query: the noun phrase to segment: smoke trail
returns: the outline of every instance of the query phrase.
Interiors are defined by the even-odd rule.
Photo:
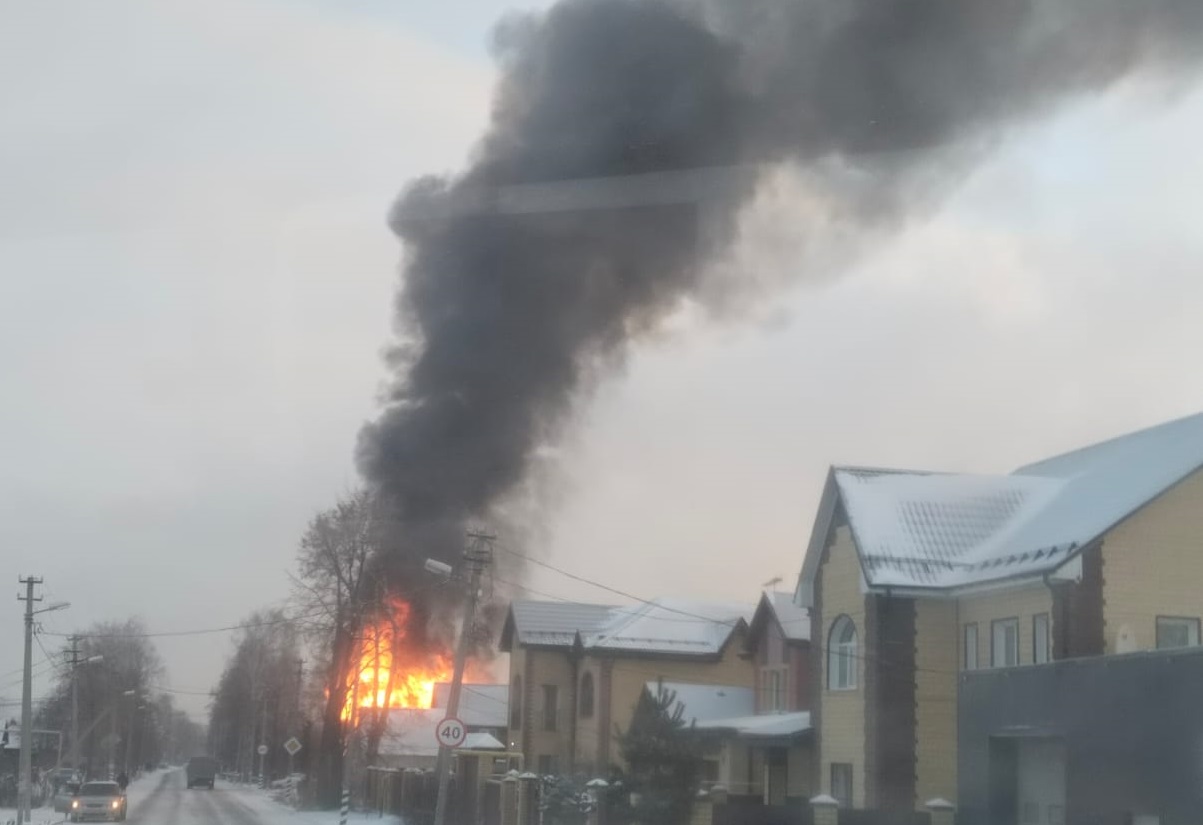
[[[1076,94],[1097,91],[1133,73],[1193,70],[1203,42],[1203,0],[714,0],[564,0],[545,13],[507,18],[496,31],[501,74],[490,125],[469,168],[458,177],[422,179],[412,184],[395,205],[390,224],[405,244],[406,258],[396,309],[397,345],[388,358],[393,377],[384,411],[361,432],[356,458],[364,475],[395,501],[403,529],[399,557],[446,553],[459,546],[465,523],[485,516],[526,479],[536,450],[556,438],[582,389],[624,357],[628,345],[698,291],[705,262],[721,254],[735,238],[739,210],[755,192],[755,175],[689,171],[793,164],[809,169],[835,159],[854,175],[824,179],[824,198],[848,212],[861,230],[878,229],[909,210],[907,178],[933,167],[957,145],[987,141],[1019,118],[1034,117]]]

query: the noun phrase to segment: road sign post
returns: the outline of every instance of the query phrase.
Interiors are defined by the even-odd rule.
[[[282,745],[288,754],[289,760],[289,769],[290,781],[293,774],[295,773],[294,768],[294,757],[302,748],[300,741],[295,737],[291,737]]]
[[[266,744],[260,744],[257,748],[257,752],[260,757],[260,780],[259,784],[262,789],[267,787],[265,771],[265,757],[269,750]]]

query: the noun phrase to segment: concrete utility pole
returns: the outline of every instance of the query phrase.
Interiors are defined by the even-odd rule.
[[[469,533],[468,537],[474,542],[464,553],[464,560],[468,569],[469,583],[465,613],[455,659],[452,683],[450,687],[446,717],[457,717],[466,660],[472,644],[472,634],[482,574],[492,561],[492,541],[496,537],[480,533]],[[438,793],[433,825],[444,825],[449,787],[452,749],[440,744],[437,764],[438,780]]]
[[[32,767],[32,651],[34,603],[43,599],[34,596],[34,587],[43,582],[41,578],[30,576],[23,578],[19,577],[19,583],[26,585],[26,592],[24,596],[18,595],[18,599],[25,602],[24,668],[22,702],[22,720],[19,764],[18,823],[29,822],[31,817]]]
[[[71,648],[67,651],[70,656],[72,713],[71,720],[71,743],[69,755],[72,768],[79,770],[80,752],[78,678],[78,670],[82,665],[103,662],[103,655],[90,656],[85,659],[80,659],[79,636],[75,635],[70,638]]]

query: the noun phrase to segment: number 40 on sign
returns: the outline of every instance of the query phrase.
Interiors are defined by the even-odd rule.
[[[455,717],[446,717],[436,726],[436,739],[441,746],[452,748],[458,748],[464,743],[467,734],[466,729],[462,721]]]

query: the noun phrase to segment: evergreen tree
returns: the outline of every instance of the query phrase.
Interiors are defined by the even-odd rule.
[[[682,704],[676,700],[676,693],[659,684],[654,694],[646,690],[642,693],[627,731],[618,735],[621,754],[626,766],[625,788],[635,795],[630,813],[634,821],[659,825],[683,825],[688,822],[702,773],[703,757],[700,741],[693,735],[693,726],[684,720]]]

